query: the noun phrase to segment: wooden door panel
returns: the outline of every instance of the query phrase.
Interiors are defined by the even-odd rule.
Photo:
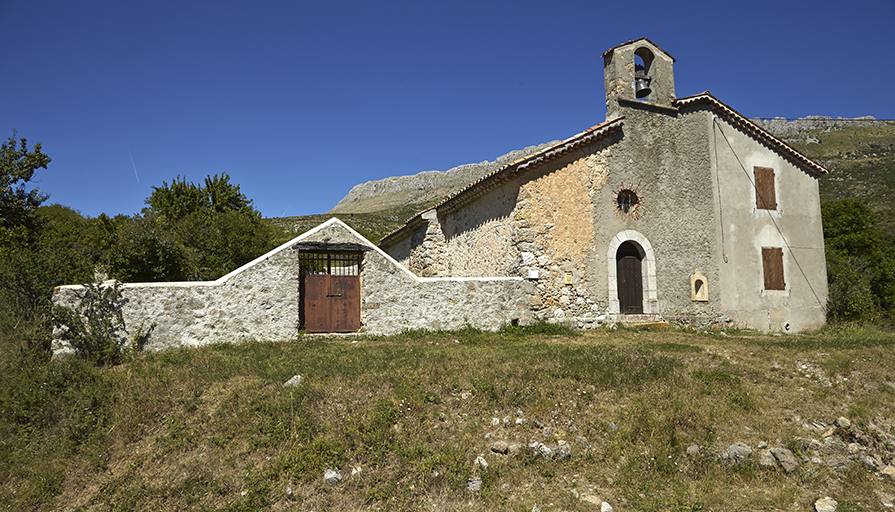
[[[350,332],[357,331],[360,327],[360,284],[359,276],[331,276],[329,298],[331,309],[331,332]]]
[[[617,260],[618,291],[621,314],[643,314],[641,259],[634,256],[625,256]]]
[[[330,275],[305,275],[304,298],[303,297],[305,312],[305,330],[309,332],[329,332],[331,324],[331,315],[327,297],[330,286]]]

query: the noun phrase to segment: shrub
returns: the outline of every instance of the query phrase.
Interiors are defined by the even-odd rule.
[[[63,340],[69,342],[81,357],[102,365],[116,364],[120,361],[126,338],[122,334],[125,330],[125,324],[122,313],[122,309],[127,300],[121,296],[120,283],[114,281],[112,285],[94,284],[85,284],[83,292],[78,294],[79,301],[74,309],[62,306],[55,306],[53,310],[54,322],[61,328]]]

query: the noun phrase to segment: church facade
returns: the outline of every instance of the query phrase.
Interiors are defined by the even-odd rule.
[[[707,92],[678,99],[674,90],[673,57],[645,37],[613,48],[603,54],[607,112],[606,121],[535,154],[520,159],[484,177],[433,208],[420,213],[381,240],[379,247],[420,277],[515,277],[525,279],[525,295],[533,316],[590,327],[609,321],[668,321],[699,325],[717,325],[772,331],[794,332],[820,327],[825,321],[827,287],[818,181],[828,171],[761,128]]]

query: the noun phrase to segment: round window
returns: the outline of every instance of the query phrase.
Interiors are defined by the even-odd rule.
[[[617,193],[617,207],[622,213],[629,214],[633,214],[640,202],[640,199],[634,191],[629,189],[623,189]]]

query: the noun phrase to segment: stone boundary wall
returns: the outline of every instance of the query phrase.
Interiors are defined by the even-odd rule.
[[[343,223],[334,219],[324,224],[306,240],[330,243],[363,243],[372,249],[364,254],[361,288],[362,292],[361,319],[367,333],[375,334],[393,334],[409,329],[449,330],[461,328],[467,325],[487,330],[494,330],[505,324],[517,321],[524,324],[531,321],[531,313],[525,293],[525,281],[518,277],[491,277],[473,278],[419,277]]]
[[[173,347],[207,345],[212,343],[295,339],[299,329],[299,252],[295,246],[300,242],[353,243],[367,246],[363,261],[361,319],[364,331],[371,334],[392,334],[408,329],[457,329],[467,324],[484,329],[495,329],[514,320],[525,323],[532,319],[524,293],[524,281],[520,278],[419,278],[338,219],[334,218],[215,281],[122,284],[122,296],[128,301],[123,310],[128,338],[155,325],[145,348],[151,350],[161,350]],[[82,285],[67,285],[55,289],[53,303],[71,306],[76,302]],[[53,349],[62,350],[63,346],[57,339]]]
[[[133,283],[121,284],[122,296],[128,301],[122,310],[127,330],[126,336],[130,339],[141,329],[145,331],[155,325],[145,348],[152,350],[160,350],[180,346],[195,346],[221,342],[239,342],[251,340],[273,340],[295,338],[299,325],[299,283],[297,254],[292,248],[293,240],[215,281],[205,282]],[[82,285],[59,286],[54,292],[53,303],[70,306],[77,302]]]

